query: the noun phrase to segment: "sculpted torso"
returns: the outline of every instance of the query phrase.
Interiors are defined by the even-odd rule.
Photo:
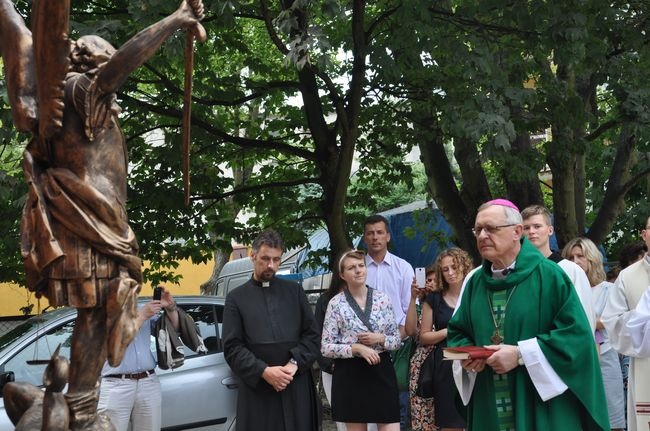
[[[69,86],[66,86],[66,102],[64,112],[62,131],[54,136],[50,141],[52,167],[68,169],[74,173],[84,182],[94,187],[107,198],[111,200],[116,199],[121,205],[125,204],[126,196],[127,155],[124,136],[114,116],[110,114],[105,126],[100,130],[92,141],[86,136],[83,119],[71,102],[69,92]]]

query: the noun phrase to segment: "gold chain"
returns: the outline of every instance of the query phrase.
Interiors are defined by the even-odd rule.
[[[495,327],[495,331],[492,337],[491,336],[491,341],[496,344],[500,344],[503,342],[503,338],[501,337],[500,332],[501,325],[505,318],[507,307],[512,296],[518,285],[516,285],[511,291],[507,299],[503,309],[503,313],[498,322],[495,315],[491,299],[489,293],[487,298],[492,319]]]

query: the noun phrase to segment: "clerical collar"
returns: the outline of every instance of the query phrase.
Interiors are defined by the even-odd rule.
[[[252,277],[251,280],[255,285],[262,287],[270,287],[270,285],[271,281],[260,281]]]
[[[509,265],[505,268],[501,269],[496,269],[493,264],[491,265],[492,277],[494,279],[498,280],[506,278],[506,276],[510,273],[514,271],[516,262],[516,260]]]

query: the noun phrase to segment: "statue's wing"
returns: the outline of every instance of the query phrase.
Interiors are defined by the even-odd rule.
[[[2,55],[9,100],[14,124],[19,131],[26,132],[36,132],[37,122],[36,82],[32,41],[32,34],[25,24],[23,18],[19,15],[11,1],[7,0],[0,0],[0,51]]]
[[[41,138],[47,139],[61,129],[63,116],[65,77],[69,70],[70,60],[70,41],[68,37],[69,25],[70,0],[35,0],[33,6],[32,31],[38,101],[38,116],[39,120],[38,133]]]

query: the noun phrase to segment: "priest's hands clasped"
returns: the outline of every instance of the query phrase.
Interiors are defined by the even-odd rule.
[[[293,381],[293,377],[297,371],[297,365],[288,362],[285,366],[269,366],[263,371],[262,378],[278,392],[284,390]]]

